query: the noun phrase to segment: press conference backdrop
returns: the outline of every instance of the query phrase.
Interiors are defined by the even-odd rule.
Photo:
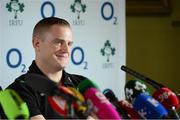
[[[35,24],[41,19],[47,17],[54,16],[64,18],[69,21],[72,26],[74,44],[73,45],[71,53],[71,58],[68,67],[65,69],[69,72],[83,75],[89,78],[97,83],[101,90],[108,88],[112,89],[120,99],[124,97],[123,89],[125,82],[125,73],[119,69],[121,65],[125,64],[125,4],[125,0],[1,0],[0,3],[1,6],[0,11],[0,47],[1,52],[0,67],[0,85],[4,88],[14,81],[16,77],[27,72],[28,68],[35,56],[34,51],[32,45],[32,30]]]

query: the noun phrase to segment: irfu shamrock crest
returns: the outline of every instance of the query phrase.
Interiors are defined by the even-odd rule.
[[[77,12],[77,19],[80,19],[80,13],[83,12],[83,14],[86,10],[86,5],[84,4],[82,4],[81,0],[76,0],[73,2],[75,3],[70,6],[70,7],[73,13]]]
[[[17,13],[19,12],[23,12],[24,10],[24,6],[25,8],[24,4],[19,2],[19,0],[11,0],[10,2],[6,4],[6,8],[7,8],[9,12],[14,12],[14,19],[17,19]]]
[[[111,48],[111,44],[109,40],[107,40],[104,45],[105,46],[101,49],[100,53],[101,52],[103,56],[107,56],[107,62],[111,61],[110,60],[110,57],[111,55],[115,55],[115,51],[116,49],[112,47]]]

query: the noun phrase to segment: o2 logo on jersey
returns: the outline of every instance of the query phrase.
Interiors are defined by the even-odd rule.
[[[84,64],[84,69],[88,69],[88,62],[84,60],[85,56],[84,50],[80,47],[78,46],[76,47],[74,47],[71,52],[71,60],[74,65],[80,65]]]
[[[113,3],[107,2],[106,2],[102,4],[101,9],[101,15],[104,20],[108,21],[113,20],[113,24],[116,25],[117,25],[117,18],[118,17],[114,16],[114,8],[112,4]]]
[[[22,64],[22,55],[20,50],[16,48],[11,48],[7,53],[6,57],[7,65],[11,68],[15,68],[22,67],[21,72],[24,72],[22,73],[26,72],[25,68],[26,70],[26,65],[24,64]]]

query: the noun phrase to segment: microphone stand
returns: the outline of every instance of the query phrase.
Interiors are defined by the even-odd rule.
[[[180,120],[180,118],[175,108],[176,107],[172,107],[169,111],[169,115],[172,119],[176,119]]]
[[[127,73],[141,80],[143,80],[154,87],[156,89],[161,89],[162,87],[166,87],[165,86],[161,84],[156,82],[156,81],[149,78],[135,71],[130,68],[129,68],[126,66],[122,65],[121,67],[121,71],[122,70]],[[176,92],[177,91],[172,90],[176,95],[180,101],[180,93]]]

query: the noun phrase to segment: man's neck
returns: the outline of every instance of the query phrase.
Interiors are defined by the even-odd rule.
[[[63,70],[57,70],[59,71],[51,70],[48,68],[46,67],[48,66],[45,66],[37,61],[35,61],[38,67],[43,73],[45,75],[50,79],[55,82],[58,83],[59,83],[62,77]]]
[[[53,81],[57,83],[59,83],[62,77],[62,69],[61,71],[54,73],[47,73],[46,76]]]

